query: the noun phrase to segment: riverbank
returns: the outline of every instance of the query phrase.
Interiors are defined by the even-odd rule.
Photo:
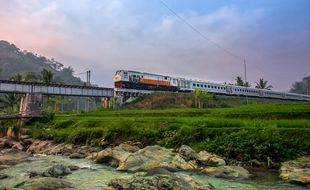
[[[129,110],[125,109],[115,110],[100,110],[88,113],[75,114],[69,113],[56,114],[53,120],[46,123],[39,122],[29,126],[25,126],[32,129],[31,135],[35,138],[52,140],[57,143],[70,143],[79,145],[100,146],[114,146],[128,142],[141,148],[151,145],[157,145],[168,148],[177,148],[184,144],[188,145],[198,152],[204,150],[215,153],[228,159],[228,162],[237,162],[243,165],[251,165],[259,162],[266,167],[278,167],[271,164],[278,163],[288,160],[295,159],[304,155],[310,155],[310,104],[298,103],[300,104],[271,104],[243,106],[234,108],[202,109],[176,109],[154,110]]]
[[[129,184],[135,184],[154,186],[154,180],[161,178],[169,180],[162,183],[173,186],[172,179],[178,179],[186,187],[192,187],[189,189],[229,189],[233,188],[244,189],[272,189],[276,190],[281,189],[297,189],[302,190],[308,188],[305,186],[295,185],[282,182],[277,178],[278,174],[274,171],[249,168],[250,174],[247,169],[237,166],[226,165],[225,160],[216,155],[205,152],[206,151],[197,153],[189,147],[184,145],[177,150],[166,149],[158,146],[149,146],[142,149],[132,145],[124,144],[114,147],[102,148],[98,148],[68,144],[55,144],[50,141],[44,141],[34,140],[28,149],[18,150],[19,146],[9,149],[1,149],[0,158],[0,168],[1,172],[0,181],[0,187],[4,188],[35,189],[48,185],[53,189],[71,188],[76,189],[113,189],[114,187],[125,186]],[[21,142],[14,142],[15,145]],[[33,139],[28,138],[28,142]]]

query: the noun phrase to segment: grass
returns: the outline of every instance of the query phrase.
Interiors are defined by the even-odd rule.
[[[135,143],[142,147],[147,145],[158,144],[166,147],[175,148],[183,144],[188,144],[198,151],[205,150],[216,153],[231,159],[241,160],[246,162],[255,159],[262,161],[266,161],[268,157],[277,162],[295,158],[302,155],[310,155],[310,104],[304,103],[290,103],[286,104],[282,103],[262,104],[255,104],[244,106],[229,108],[196,109],[192,108],[165,109],[147,110],[138,109],[98,110],[93,112],[80,114],[68,113],[56,114],[53,120],[46,123],[38,123],[32,127],[32,135],[36,138],[51,138],[57,142],[63,142],[98,146],[102,140],[110,142],[112,144],[118,144],[126,141],[130,141]]]

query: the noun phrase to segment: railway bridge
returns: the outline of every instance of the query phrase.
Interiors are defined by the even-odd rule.
[[[42,99],[42,95],[55,95],[66,96],[89,97],[96,97],[103,98],[108,100],[114,97],[114,88],[107,88],[88,86],[69,85],[63,84],[51,84],[32,82],[16,82],[10,81],[0,80],[0,93],[10,93],[21,94],[21,100],[19,113],[15,114],[7,115],[0,117],[5,119],[12,118],[19,118],[38,117],[42,115],[41,105]]]

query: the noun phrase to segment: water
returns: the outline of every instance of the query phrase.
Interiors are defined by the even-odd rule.
[[[32,157],[26,162],[21,163],[1,171],[1,172],[12,177],[0,181],[0,187],[9,187],[11,188],[29,179],[29,171],[42,172],[53,165],[57,164],[72,165],[79,166],[81,169],[75,171],[71,174],[64,177],[63,179],[74,184],[74,189],[81,190],[89,189],[98,190],[107,185],[110,179],[133,175],[129,173],[116,171],[114,168],[100,164],[95,164],[88,160],[82,159],[71,159],[60,156],[53,156],[37,155]],[[306,190],[306,187],[289,184],[279,181],[276,172],[260,173],[258,171],[258,176],[248,180],[237,181],[211,177],[205,175],[189,174],[201,182],[207,185],[210,183],[218,189],[223,190],[288,190],[292,189],[297,190]]]

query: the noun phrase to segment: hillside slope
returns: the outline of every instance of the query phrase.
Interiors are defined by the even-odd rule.
[[[31,71],[39,74],[43,68],[50,70],[54,73],[55,78],[60,80],[67,84],[71,84],[80,85],[84,83],[81,80],[81,79],[73,76],[73,69],[70,67],[66,67],[62,64],[53,59],[49,59],[43,56],[38,55],[24,50],[21,50],[13,44],[6,41],[0,41],[0,70],[1,68],[0,77],[1,80],[7,80],[15,73],[19,73],[24,74]]]

